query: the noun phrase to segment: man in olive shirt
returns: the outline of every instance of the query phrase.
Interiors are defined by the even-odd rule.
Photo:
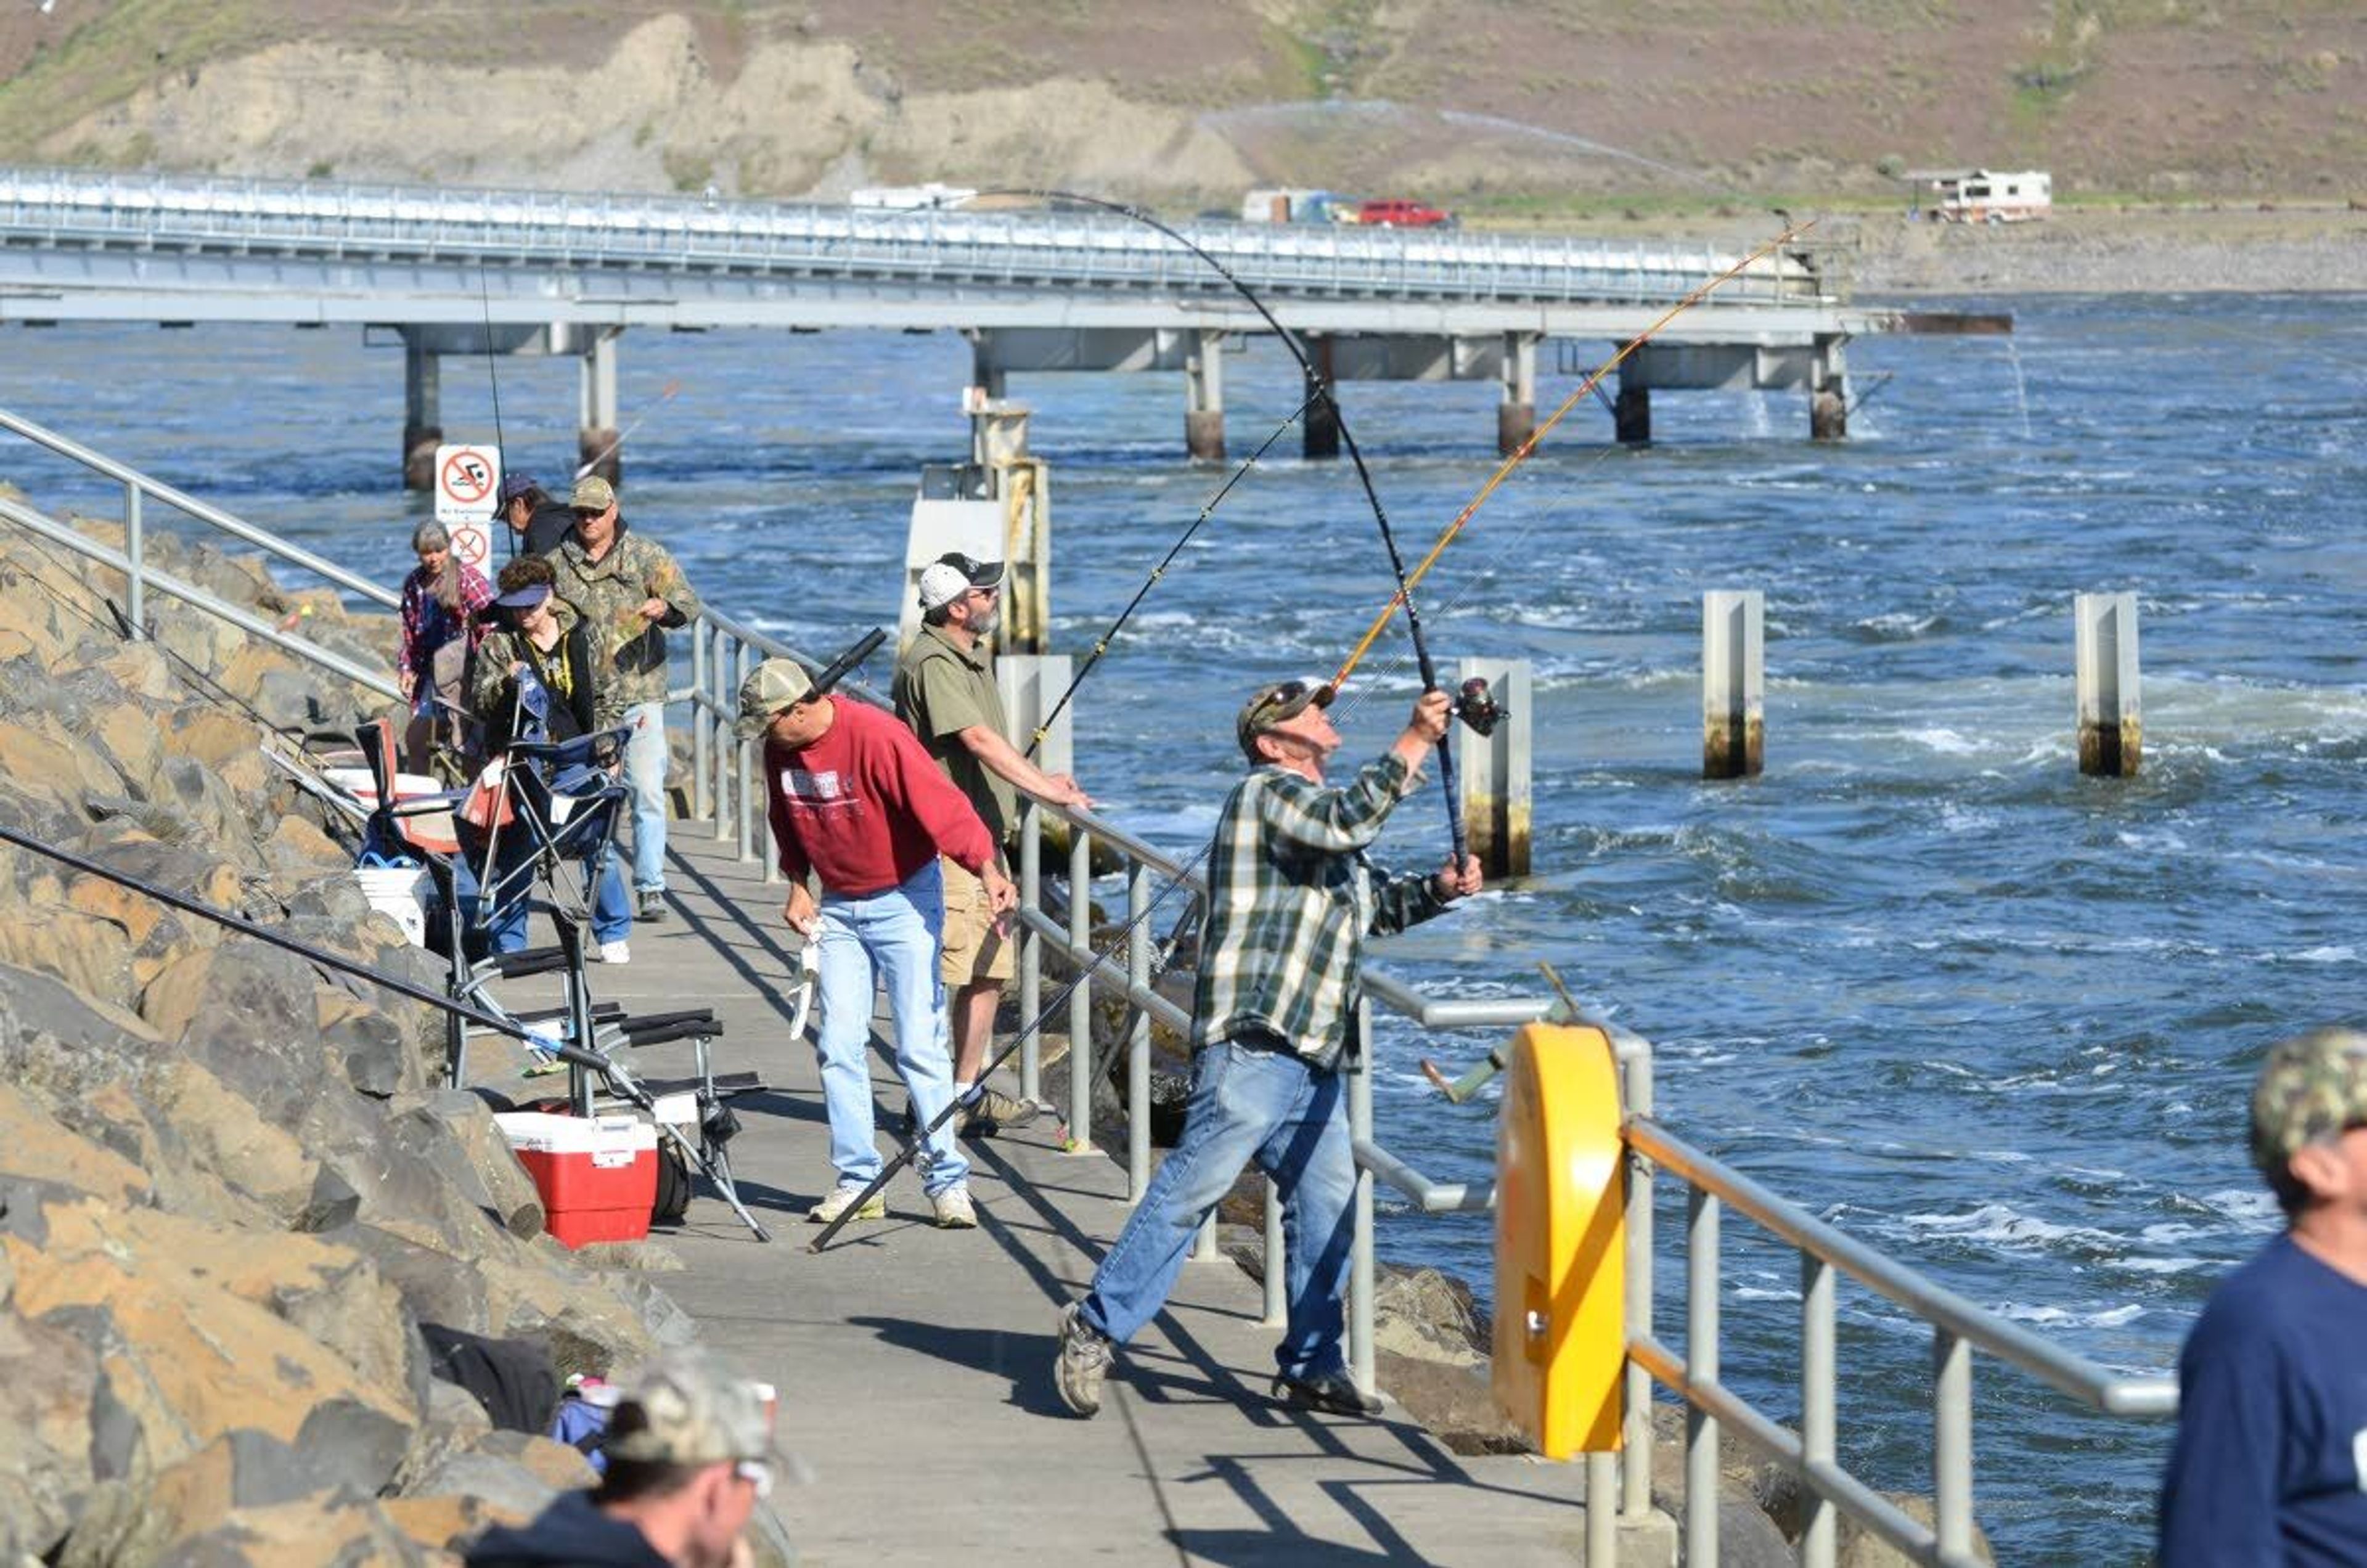
[[[1008,874],[1009,850],[1020,824],[1015,788],[1059,806],[1090,807],[1092,802],[1070,776],[1040,771],[1011,743],[988,640],[997,625],[1002,566],[951,552],[923,570],[918,586],[923,626],[899,660],[892,689],[896,711],[978,812],[999,847],[998,866]],[[1002,983],[1014,974],[1013,945],[991,909],[980,880],[948,860],[944,863],[946,907],[942,976],[948,989],[956,1094],[963,1106],[958,1126],[966,1135],[980,1136],[1033,1121],[1039,1109],[980,1085]]]

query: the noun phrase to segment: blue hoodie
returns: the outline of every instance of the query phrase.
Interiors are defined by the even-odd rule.
[[[562,1494],[526,1528],[497,1527],[486,1532],[465,1554],[466,1568],[671,1568],[666,1559],[654,1551],[637,1527],[604,1515],[592,1505],[589,1492],[577,1490]]]

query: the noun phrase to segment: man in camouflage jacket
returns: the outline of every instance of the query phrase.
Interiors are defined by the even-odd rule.
[[[667,750],[663,717],[667,679],[665,629],[682,626],[700,615],[700,600],[670,554],[655,541],[631,532],[620,516],[616,491],[608,481],[595,475],[576,483],[570,502],[576,525],[552,556],[558,594],[573,607],[589,630],[599,698],[596,728],[629,726],[626,773],[635,792],[633,867],[638,919],[651,920],[663,918]]]

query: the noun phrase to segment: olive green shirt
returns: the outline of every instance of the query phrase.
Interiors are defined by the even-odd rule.
[[[1015,786],[985,766],[957,738],[961,730],[983,724],[1008,739],[1008,725],[993,671],[991,652],[981,643],[965,650],[941,627],[924,625],[898,660],[892,693],[896,713],[913,731],[950,781],[971,803],[999,847],[1008,842],[1019,823]]]

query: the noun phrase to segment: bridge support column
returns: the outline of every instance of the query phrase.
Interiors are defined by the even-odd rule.
[[[402,333],[405,350],[405,423],[402,442],[402,468],[404,487],[417,491],[433,488],[435,454],[444,436],[440,424],[440,357],[426,345],[423,334],[407,330]]]
[[[968,333],[973,346],[972,384],[980,389],[987,399],[999,401],[1006,397],[1005,373],[995,359],[992,332],[978,329]]]
[[[1816,339],[1810,367],[1810,434],[1814,441],[1839,441],[1846,438],[1848,409],[1843,337],[1822,334]]]
[[[579,417],[579,468],[617,485],[621,480],[621,457],[617,382],[617,343],[621,328],[594,328],[581,360]]]
[[[1535,427],[1535,389],[1537,335],[1524,333],[1506,333],[1504,347],[1502,397],[1500,402],[1497,438],[1500,456],[1510,457],[1528,440]]]
[[[1311,400],[1301,415],[1304,457],[1310,459],[1336,459],[1341,452],[1340,422],[1337,408],[1329,398],[1315,398],[1319,384],[1330,384],[1333,371],[1333,340],[1328,336],[1317,336],[1307,340],[1315,374],[1305,378],[1304,395]]]
[[[1185,434],[1188,456],[1194,460],[1217,462],[1224,461],[1225,448],[1221,366],[1224,333],[1202,329],[1195,333],[1196,344],[1185,365],[1187,404]]]
[[[1619,378],[1619,386],[1614,407],[1614,434],[1617,443],[1633,446],[1649,445],[1651,438],[1649,388],[1638,379],[1632,379],[1623,368]]]

